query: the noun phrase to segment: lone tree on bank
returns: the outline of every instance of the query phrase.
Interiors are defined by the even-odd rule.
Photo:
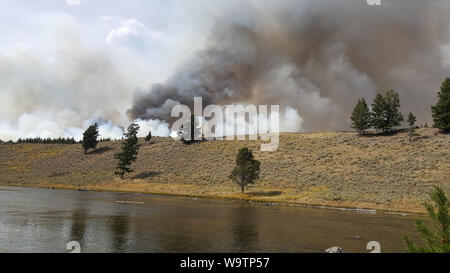
[[[422,239],[424,246],[422,247],[413,243],[410,237],[405,236],[404,240],[406,244],[408,253],[450,253],[450,219],[449,210],[450,204],[443,189],[437,186],[435,186],[433,190],[428,194],[434,203],[434,205],[427,202],[424,203],[424,206],[427,211],[429,216],[434,224],[435,228],[431,230],[424,224],[422,220],[416,220],[415,222],[417,231]]]
[[[376,97],[372,106],[371,124],[375,129],[380,130],[384,133],[388,133],[395,127],[399,126],[404,119],[402,113],[399,111],[400,105],[399,95],[393,90],[389,90],[391,91],[387,91],[385,95],[379,94]]]
[[[450,132],[450,78],[446,78],[442,84],[440,92],[438,92],[438,97],[439,99],[436,105],[431,107],[432,111],[432,115],[434,122],[433,127],[441,130],[446,133]]]
[[[408,116],[407,122],[409,126],[409,139],[410,143],[412,141],[412,137],[414,129],[414,125],[416,121],[416,117],[410,112]]]
[[[145,142],[146,140],[147,142],[151,140],[152,136],[151,132],[150,130],[148,134],[145,138]]]
[[[236,160],[236,165],[233,170],[229,178],[241,186],[242,193],[244,193],[244,189],[247,184],[252,184],[259,178],[260,168],[260,162],[254,159],[252,152],[247,148],[243,148],[239,150]]]
[[[122,144],[122,151],[113,155],[118,160],[116,168],[115,174],[120,176],[121,179],[123,179],[125,173],[133,172],[134,171],[130,168],[131,164],[137,160],[137,156],[140,145],[139,146],[138,141],[137,134],[139,129],[139,125],[133,123],[129,125],[126,133],[124,134],[125,138],[124,142]]]
[[[84,150],[84,153],[87,154],[88,149],[95,149],[98,143],[98,135],[99,137],[98,124],[96,123],[94,124],[89,126],[85,132],[83,134],[82,146]]]
[[[364,130],[365,130],[370,128],[370,124],[371,114],[364,98],[363,98],[359,100],[358,101],[353,111],[351,116],[352,124],[351,128],[355,129],[358,131],[358,135],[362,137]]]

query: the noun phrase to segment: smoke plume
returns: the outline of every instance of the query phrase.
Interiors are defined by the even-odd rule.
[[[125,114],[132,96],[130,91],[134,88],[132,84],[115,64],[111,55],[106,51],[87,46],[82,42],[81,27],[70,20],[63,20],[62,26],[56,31],[57,35],[53,48],[48,56],[28,46],[18,47],[11,49],[0,49],[0,140],[15,140],[22,138],[45,137],[43,138],[72,137],[80,141],[83,131],[96,121],[99,125],[100,138],[122,138],[124,129],[131,122]],[[167,136],[170,132],[168,123],[158,120],[148,120],[134,119],[142,127],[139,136],[145,136],[151,129],[153,136]]]
[[[357,100],[363,97],[370,101],[379,93],[394,88],[400,95],[403,112],[412,111],[418,116],[420,122],[430,122],[430,106],[436,102],[436,93],[442,81],[450,73],[450,16],[450,2],[446,0],[425,1],[419,0],[382,0],[382,6],[368,6],[365,0],[345,0],[261,1],[230,2],[226,9],[221,5],[213,20],[214,24],[203,47],[186,62],[178,67],[177,71],[163,83],[155,83],[148,90],[141,89],[135,92],[132,108],[127,111],[130,118],[169,120],[170,110],[177,103],[192,105],[194,96],[202,96],[204,104],[217,104],[222,105],[234,103],[253,104],[280,104],[281,109],[297,109],[301,117],[303,130],[344,130],[349,128],[349,116]]]
[[[105,10],[99,0],[85,5],[60,7],[51,1],[45,4],[11,1],[3,3],[0,45],[0,139],[5,140],[29,137],[73,137],[80,139],[84,130],[94,122],[99,123],[101,137],[119,138],[130,122],[137,122],[141,127],[140,137],[152,130],[152,135],[169,136],[170,113],[173,106],[180,103],[192,106],[194,96],[202,96],[204,105],[253,104],[280,105],[280,130],[285,131],[349,130],[349,116],[358,99],[363,97],[370,103],[377,94],[394,88],[400,95],[402,113],[413,112],[418,118],[418,123],[431,122],[430,106],[437,101],[436,92],[444,78],[450,75],[450,0],[381,0],[382,6],[368,6],[365,0],[238,0],[218,1],[196,0],[182,1],[174,0],[167,5],[157,4],[149,6],[138,1],[132,1],[134,9],[113,8]]]

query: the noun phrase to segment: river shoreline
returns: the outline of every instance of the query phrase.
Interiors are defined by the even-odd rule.
[[[249,194],[240,194],[236,195],[230,194],[217,195],[194,193],[176,193],[167,191],[155,190],[128,190],[124,188],[115,189],[111,187],[99,186],[89,186],[80,188],[75,186],[61,185],[29,185],[5,183],[0,182],[0,186],[11,187],[21,187],[47,189],[90,191],[99,192],[140,194],[153,195],[160,195],[176,197],[184,197],[215,200],[225,200],[234,201],[238,200],[253,203],[276,205],[305,207],[334,210],[341,210],[368,213],[381,213],[401,215],[403,216],[410,215],[424,215],[426,212],[419,203],[415,208],[409,203],[409,207],[405,208],[394,206],[389,207],[384,204],[376,204],[357,202],[344,202],[322,201],[310,202],[288,201],[280,199],[272,198],[271,199],[259,198],[252,196],[252,191],[249,191]]]
[[[353,132],[291,133],[280,134],[279,150],[272,152],[260,151],[261,140],[233,141],[207,141],[186,145],[169,138],[155,137],[150,141],[139,140],[141,146],[137,160],[132,166],[133,171],[121,179],[114,175],[116,163],[114,156],[121,148],[122,141],[100,142],[96,149],[85,154],[80,144],[0,144],[0,184],[6,185],[94,190],[117,192],[130,192],[206,198],[244,200],[252,202],[279,203],[297,205],[334,207],[415,213],[424,213],[423,202],[429,199],[428,192],[436,185],[441,186],[446,192],[450,192],[450,135],[437,134],[433,128],[416,129],[416,135],[410,143],[408,133],[402,132],[388,136],[372,135],[360,138]],[[255,158],[261,162],[260,178],[242,194],[239,187],[228,178],[235,165],[236,155],[243,146],[252,150]]]

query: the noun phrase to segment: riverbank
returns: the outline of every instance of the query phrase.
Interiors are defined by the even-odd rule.
[[[379,211],[384,212],[416,214],[425,214],[422,204],[402,203],[404,204],[392,205],[358,202],[352,202],[344,201],[342,202],[328,201],[321,199],[310,199],[309,202],[301,202],[293,200],[289,197],[289,193],[284,194],[280,191],[276,191],[268,189],[260,189],[260,187],[255,187],[243,194],[232,189],[228,189],[233,193],[226,193],[225,189],[206,192],[202,190],[197,191],[191,187],[184,185],[153,184],[151,188],[146,185],[139,185],[137,187],[135,183],[120,182],[116,184],[97,186],[99,185],[88,185],[82,188],[78,188],[71,185],[58,185],[36,184],[31,186],[22,184],[0,184],[0,186],[23,187],[49,189],[71,190],[86,191],[118,193],[134,193],[154,195],[160,195],[197,198],[201,199],[224,200],[238,200],[250,202],[277,205],[296,206],[333,209],[346,210],[354,210],[372,212]]]
[[[0,184],[37,187],[130,192],[228,199],[242,199],[257,202],[268,202],[409,212],[423,212],[422,202],[427,199],[427,192],[435,183],[450,191],[450,135],[435,134],[433,128],[418,129],[413,142],[408,141],[407,132],[391,136],[379,136],[357,137],[354,133],[340,132],[298,134],[281,134],[279,150],[272,152],[259,152],[260,141],[215,141],[184,145],[169,138],[153,138],[151,142],[141,141],[142,145],[133,173],[122,181],[114,176],[114,153],[120,149],[120,141],[102,142],[96,150],[86,156],[79,145],[33,144],[0,145]],[[240,189],[228,179],[237,151],[244,146],[251,148],[256,158],[261,161],[261,179],[249,187],[245,194],[240,193]]]

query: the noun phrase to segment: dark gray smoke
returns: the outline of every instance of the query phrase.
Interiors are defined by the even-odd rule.
[[[131,118],[158,119],[169,120],[170,110],[173,105],[179,103],[191,105],[195,96],[202,96],[205,104],[249,103],[256,104],[280,104],[282,109],[289,106],[297,109],[304,121],[303,130],[323,130],[348,129],[349,116],[356,101],[362,96],[371,101],[378,92],[394,89],[400,94],[403,112],[416,112],[420,122],[430,122],[430,106],[436,102],[436,93],[443,79],[450,74],[450,0],[382,0],[382,7],[368,6],[365,0],[307,0],[303,1],[244,1],[234,9],[226,9],[221,17],[216,19],[216,23],[208,37],[207,44],[163,84],[155,84],[148,90],[140,90],[135,93],[132,108],[127,112]],[[239,14],[233,14],[228,10],[239,10]]]

